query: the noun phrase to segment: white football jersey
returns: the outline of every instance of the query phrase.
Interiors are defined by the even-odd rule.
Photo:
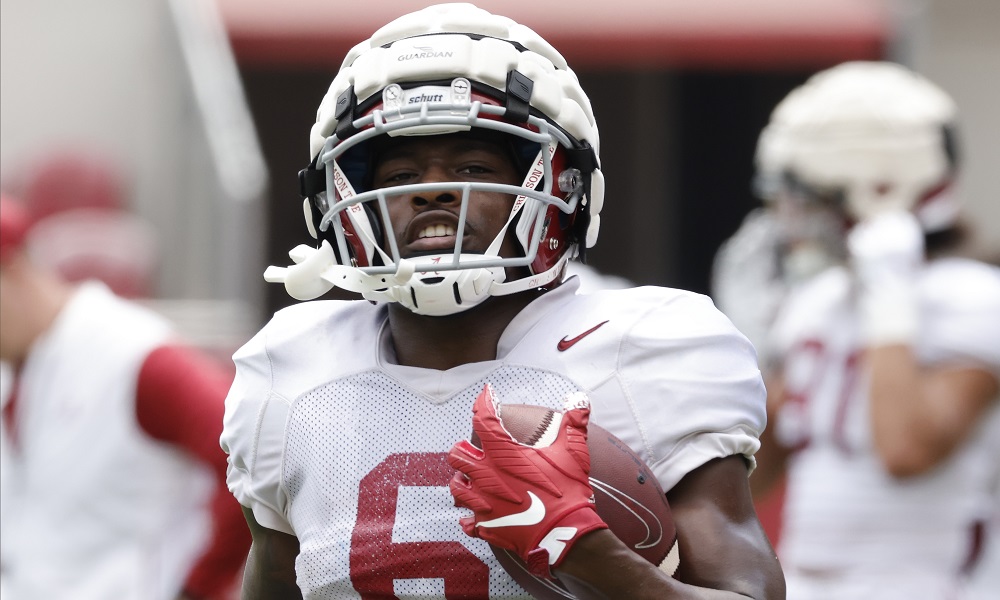
[[[964,444],[943,464],[923,475],[905,479],[892,478],[874,451],[869,420],[868,376],[861,360],[862,342],[852,296],[854,292],[849,270],[832,268],[791,294],[775,326],[775,346],[784,358],[784,376],[788,399],[773,425],[781,442],[799,449],[791,459],[779,552],[788,582],[789,598],[945,598],[953,594],[963,566],[970,553],[974,524],[988,514],[995,500],[989,490],[998,468],[995,439],[1000,438],[1000,405],[995,405]],[[945,259],[928,264],[919,282],[921,330],[914,347],[920,362],[927,366],[975,366],[1000,374],[1000,269],[963,259]],[[800,574],[814,573],[815,592],[798,593]]]
[[[645,459],[667,491],[687,473],[712,459],[741,453],[752,463],[765,418],[762,381],[751,345],[705,297],[681,291],[647,287],[576,295],[577,282],[573,279],[531,303],[509,324],[498,345],[497,359],[440,371],[396,365],[386,323],[387,308],[364,302],[323,301],[298,304],[282,311],[235,356],[237,376],[228,399],[222,444],[230,455],[229,486],[239,501],[250,508],[261,525],[298,536],[301,549],[296,565],[298,583],[306,599],[342,599],[368,597],[443,598],[529,598],[503,570],[484,541],[465,536],[458,522],[469,512],[455,507],[447,485],[454,473],[445,460],[452,444],[471,435],[471,405],[486,383],[492,384],[501,402],[537,404],[561,410],[566,394],[583,390],[592,400],[592,420],[617,435]]]

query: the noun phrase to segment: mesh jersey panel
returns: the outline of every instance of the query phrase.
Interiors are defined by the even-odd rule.
[[[359,597],[372,598],[388,593],[408,598],[466,597],[471,598],[530,598],[503,570],[484,541],[464,535],[457,520],[468,512],[455,507],[447,486],[454,472],[447,464],[446,455],[452,444],[471,435],[471,405],[487,381],[493,385],[501,402],[539,404],[560,410],[564,396],[579,389],[560,375],[535,369],[502,366],[487,377],[445,399],[436,402],[413,391],[384,373],[372,371],[337,380],[306,393],[293,404],[289,415],[283,477],[291,502],[289,517],[298,534],[302,550],[297,565],[299,584],[308,598],[338,599]]]

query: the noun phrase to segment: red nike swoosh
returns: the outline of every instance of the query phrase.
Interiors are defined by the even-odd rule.
[[[565,351],[567,350],[582,339],[595,331],[608,322],[607,320],[596,325],[590,329],[570,339],[564,337],[558,342],[557,347],[558,351]]]

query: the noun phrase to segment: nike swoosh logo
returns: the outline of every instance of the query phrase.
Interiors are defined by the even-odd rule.
[[[625,510],[633,515],[644,527],[646,531],[645,538],[634,545],[635,549],[639,550],[655,546],[662,538],[664,533],[662,524],[653,512],[634,499],[623,492],[604,482],[590,477],[589,480],[595,492],[601,492],[609,499],[621,505]]]
[[[527,493],[531,501],[530,506],[524,511],[495,519],[478,523],[479,527],[493,528],[515,526],[528,526],[540,523],[544,518],[546,513],[546,509],[543,502],[532,492],[528,491]]]
[[[575,344],[601,327],[609,321],[607,320],[598,324],[584,332],[570,339],[564,337],[558,342],[557,347],[558,351],[562,352],[567,350]]]

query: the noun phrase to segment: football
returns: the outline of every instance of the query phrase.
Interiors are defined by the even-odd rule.
[[[638,554],[670,575],[674,574],[679,564],[676,530],[666,497],[660,485],[643,460],[613,434],[592,422],[588,426],[588,447],[591,459],[590,482],[594,492],[597,512],[614,534]],[[503,425],[516,441],[532,446],[555,436],[560,414],[541,406],[518,404],[500,404],[498,410]],[[528,592],[540,600],[566,600],[576,598],[557,580],[540,579],[531,574],[518,555],[491,544],[493,552],[506,571]],[[478,446],[478,437],[473,433],[471,442]]]

